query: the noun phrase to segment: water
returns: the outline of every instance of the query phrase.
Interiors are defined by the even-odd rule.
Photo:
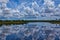
[[[48,23],[44,22],[33,22],[35,23],[31,23],[20,25],[2,25],[0,28],[0,40],[60,40],[60,24],[53,24],[46,22]]]

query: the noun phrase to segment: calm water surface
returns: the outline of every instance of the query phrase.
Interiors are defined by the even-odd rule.
[[[35,23],[31,23],[20,25],[2,25],[0,28],[0,40],[60,40],[60,24],[54,24],[43,22],[33,22]]]

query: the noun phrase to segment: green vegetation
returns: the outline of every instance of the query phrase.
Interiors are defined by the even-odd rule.
[[[48,22],[54,24],[60,24],[60,20],[3,20],[5,21],[1,20],[0,21],[0,25],[6,24],[4,25],[16,24],[25,24],[31,22]]]
[[[22,20],[3,20],[5,21],[0,20],[0,25],[6,24],[5,25],[17,24],[25,24],[26,22]]]

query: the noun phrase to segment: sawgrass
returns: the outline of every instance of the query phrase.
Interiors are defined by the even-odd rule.
[[[5,25],[17,24],[25,24],[31,22],[48,22],[54,24],[60,24],[60,20],[3,20],[5,21],[1,20],[0,21],[0,25],[6,24]]]

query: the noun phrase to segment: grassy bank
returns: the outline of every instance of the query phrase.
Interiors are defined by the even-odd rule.
[[[60,24],[60,20],[3,20],[5,21],[0,20],[0,25],[6,24],[4,25],[16,24],[25,24],[31,22],[47,22],[55,24]]]

